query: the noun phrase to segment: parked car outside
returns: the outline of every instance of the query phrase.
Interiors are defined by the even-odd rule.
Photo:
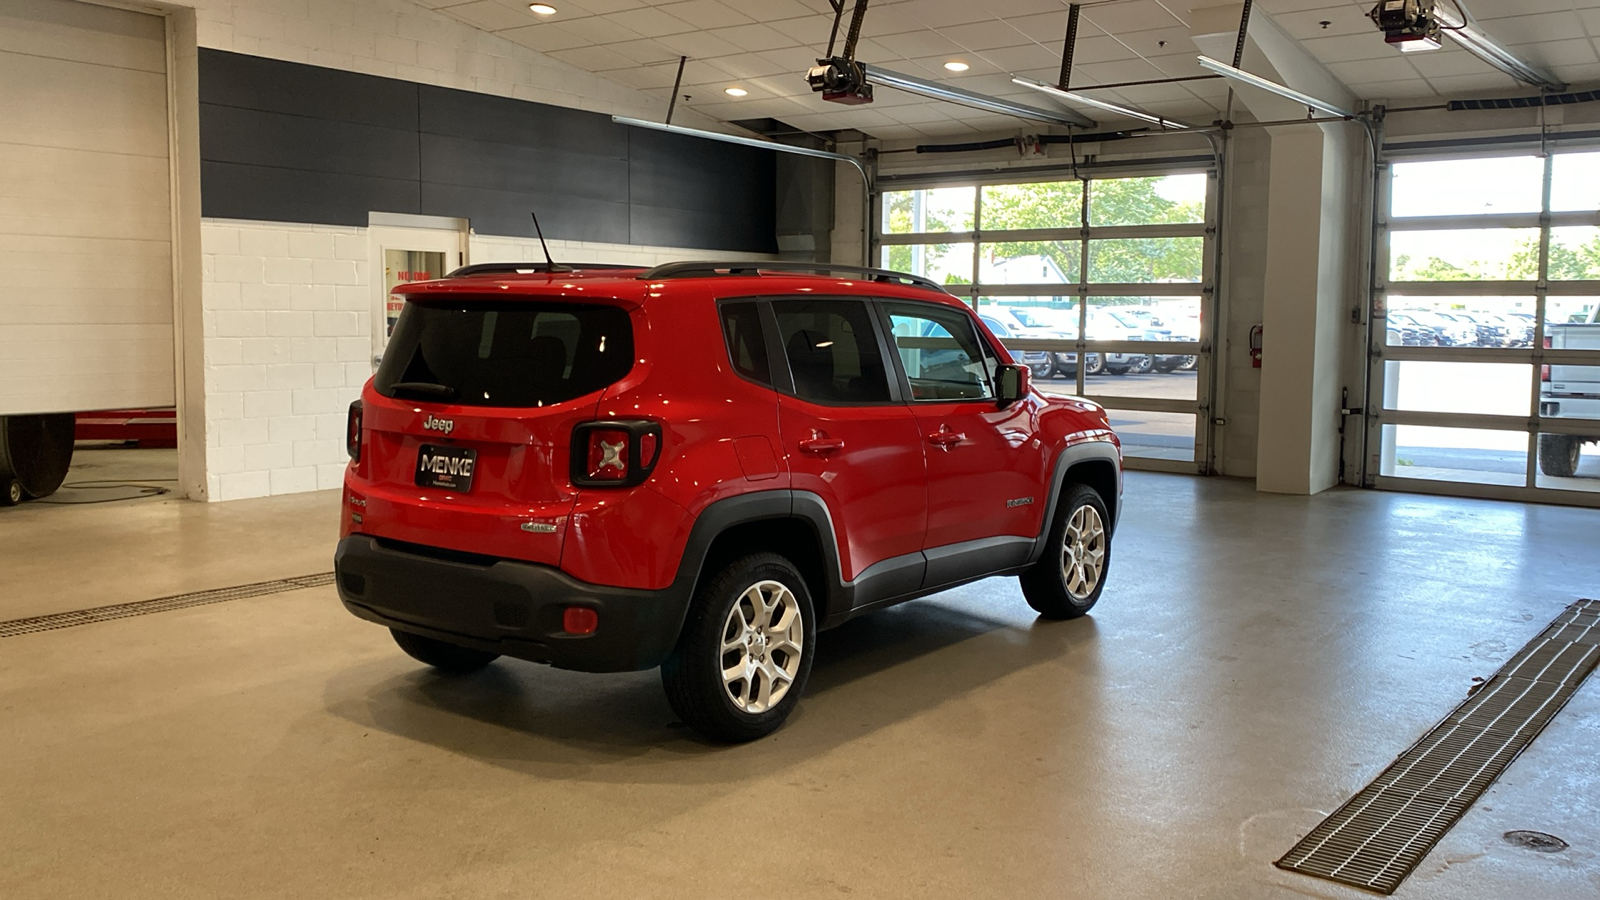
[[[1007,311],[997,308],[990,308],[982,311],[979,316],[995,335],[1003,341],[1036,336],[1028,334],[1026,329]],[[1029,368],[1033,377],[1040,380],[1047,379],[1054,373],[1055,363],[1051,353],[1043,350],[1011,351],[1018,361]]]
[[[1075,310],[1061,310],[1019,307],[1007,307],[1006,309],[1023,327],[1027,336],[1058,340],[1076,341],[1078,325]],[[1055,364],[1054,374],[1063,377],[1075,377],[1079,355],[1074,351],[1050,351]],[[1095,367],[1098,354],[1089,354],[1091,368]],[[1071,319],[1065,318],[1071,312]]]
[[[1120,445],[1103,408],[1085,399],[1044,395],[972,310],[927,280],[876,269],[747,263],[565,269],[520,263],[469,267],[440,280],[401,284],[394,293],[404,304],[379,369],[350,408],[335,585],[350,613],[389,628],[402,650],[444,674],[472,672],[503,655],[591,673],[659,668],[668,701],[681,721],[716,741],[749,741],[777,729],[801,701],[820,631],[879,608],[994,575],[1018,576],[1024,599],[1046,619],[1068,619],[1087,613],[1103,595],[1122,492]]]
[[[1138,341],[1149,340],[1148,333],[1137,320],[1125,318],[1109,308],[1099,307],[1089,309],[1087,337],[1090,340],[1115,341]],[[1116,375],[1151,371],[1153,360],[1149,355],[1130,353],[1105,353],[1105,372]]]

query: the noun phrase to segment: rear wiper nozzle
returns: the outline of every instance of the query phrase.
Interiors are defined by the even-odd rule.
[[[396,382],[390,386],[390,390],[415,394],[420,394],[444,398],[453,398],[457,393],[456,389],[446,385],[428,382]]]

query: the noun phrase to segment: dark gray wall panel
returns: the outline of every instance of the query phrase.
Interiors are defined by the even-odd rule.
[[[546,238],[615,243],[652,243],[631,238],[629,225],[631,205],[627,203],[590,201],[573,206],[570,196],[551,192],[517,193],[491,188],[425,183],[421,185],[421,213],[427,215],[460,215],[459,210],[471,209],[471,226],[481,234],[532,237],[535,233],[530,213],[537,213]]]
[[[420,214],[417,181],[236,164],[202,159],[202,214],[207,217],[367,226],[369,211]]]
[[[551,192],[567,195],[567,203],[581,205],[590,200],[624,203],[629,201],[629,164],[627,160],[553,149],[526,147],[469,139],[422,134],[420,179],[426,182],[501,189],[513,192]]]
[[[479,233],[533,236],[532,211],[551,238],[775,253],[775,163],[771,151],[619,126],[597,113],[204,49],[200,51],[202,214],[216,217],[365,225],[370,210],[466,218]]]
[[[381,127],[356,122],[332,120],[208,104],[201,105],[202,130],[207,139],[201,156],[207,160],[418,181],[420,174],[418,136],[415,131]]]
[[[199,102],[415,130],[418,118],[418,85],[408,82],[203,48],[199,50]]]

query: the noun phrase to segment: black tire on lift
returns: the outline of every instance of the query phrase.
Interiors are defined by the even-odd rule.
[[[0,488],[9,488],[12,479],[19,484],[22,494],[31,498],[41,498],[54,493],[64,481],[72,460],[75,431],[75,416],[70,413],[12,416],[0,417]],[[12,495],[7,489],[7,499]]]

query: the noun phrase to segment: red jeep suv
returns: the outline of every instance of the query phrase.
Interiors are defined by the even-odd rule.
[[[475,670],[504,655],[592,673],[660,667],[669,702],[684,722],[715,740],[750,740],[775,730],[796,706],[807,680],[818,632],[866,612],[993,575],[1018,575],[1026,601],[1045,618],[1072,618],[1089,611],[1103,591],[1121,496],[1121,448],[1101,407],[1080,399],[1045,397],[967,307],[930,281],[885,270],[776,263],[675,263],[651,269],[508,264],[468,266],[443,279],[399,287],[404,304],[378,371],[350,410],[341,538],[335,558],[340,599],[354,615],[387,626],[406,653],[447,673]]]

